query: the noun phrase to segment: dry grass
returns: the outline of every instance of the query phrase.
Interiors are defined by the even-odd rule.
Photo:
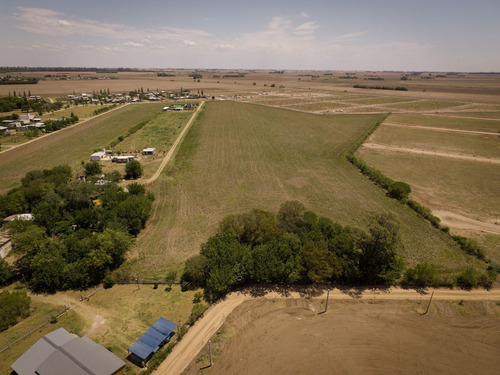
[[[179,285],[174,285],[171,291],[167,292],[164,285],[155,290],[152,285],[141,285],[139,291],[136,285],[115,285],[113,288],[99,291],[87,300],[80,303],[80,296],[89,292],[65,292],[52,295],[32,295],[32,311],[29,317],[8,330],[0,333],[0,349],[6,341],[21,336],[37,326],[51,316],[63,310],[64,306],[72,306],[78,302],[79,306],[59,318],[56,324],[48,324],[25,339],[17,343],[0,355],[0,375],[10,375],[10,365],[32,345],[44,335],[60,327],[81,336],[85,335],[112,351],[116,355],[125,360],[128,354],[127,350],[159,317],[163,317],[177,324],[186,322],[191,312],[193,304],[192,300],[196,291],[181,292]],[[139,373],[139,368],[126,361],[134,373]]]
[[[461,114],[462,117],[452,114],[444,116],[445,115],[431,115],[409,114],[392,114],[387,118],[386,122],[392,122],[400,124],[449,128],[453,129],[479,131],[490,132],[500,132],[500,121],[492,120],[488,119],[472,118],[465,117],[465,114]],[[476,117],[480,117],[481,113],[475,113],[470,116]],[[500,116],[500,112],[496,115]]]
[[[412,128],[411,126],[405,127],[381,126],[370,139],[370,142],[399,147],[420,149],[424,150],[447,153],[460,154],[468,156],[482,157],[495,159],[496,158],[500,159],[499,136],[473,133],[468,134],[449,132],[435,131],[432,129]]]
[[[186,138],[173,165],[152,188],[156,196],[153,215],[144,231],[139,237],[134,253],[135,267],[142,272],[153,274],[168,268],[179,268],[186,259],[199,251],[199,245],[214,233],[220,220],[227,215],[249,211],[254,208],[276,211],[283,201],[297,199],[311,209],[344,224],[366,226],[366,211],[392,211],[401,223],[405,251],[404,255],[409,265],[426,259],[441,264],[444,272],[452,272],[464,264],[465,258],[448,237],[417,217],[408,208],[385,196],[381,190],[356,171],[342,156],[345,149],[380,119],[380,115],[349,115],[323,116],[231,102],[209,102]]]

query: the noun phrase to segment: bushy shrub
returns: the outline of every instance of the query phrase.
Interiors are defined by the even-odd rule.
[[[415,268],[410,268],[406,270],[402,284],[404,285],[422,287],[432,286],[436,284],[437,272],[435,266],[426,262],[418,264]]]
[[[103,286],[105,289],[109,289],[113,287],[115,284],[116,283],[114,279],[111,275],[107,275],[103,280]]]
[[[408,197],[411,192],[411,188],[409,184],[406,183],[401,181],[396,181],[389,185],[388,190],[389,196],[396,199],[400,200],[404,200]]]
[[[457,286],[467,289],[474,288],[478,286],[480,278],[480,274],[477,270],[472,267],[466,267],[457,277]]]

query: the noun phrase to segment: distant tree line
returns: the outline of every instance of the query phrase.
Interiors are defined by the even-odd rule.
[[[359,85],[354,85],[353,88],[371,89],[388,90],[404,91],[408,91],[408,88],[401,86],[394,87],[384,86],[377,86]]]
[[[217,234],[211,237],[201,247],[200,254],[188,260],[181,281],[183,287],[200,286],[204,287],[208,298],[213,301],[235,288],[242,285],[268,283],[299,284],[333,282],[343,284],[393,284],[400,278],[404,265],[402,260],[397,254],[402,246],[395,218],[389,213],[371,215],[368,232],[349,227],[344,227],[305,209],[303,205],[295,200],[282,204],[277,214],[260,210],[254,210],[248,213],[226,217],[220,224]]]
[[[67,166],[59,166],[49,170],[37,170],[29,172],[22,180],[22,185],[0,196],[0,214],[3,218],[9,215],[28,212],[33,215],[33,220],[14,220],[7,225],[11,233],[13,251],[19,258],[11,272],[28,283],[29,287],[36,292],[52,292],[65,289],[85,289],[100,282],[109,272],[122,264],[127,251],[134,242],[134,238],[144,227],[151,211],[153,196],[146,193],[144,187],[138,184],[130,184],[127,192],[113,183],[95,184],[93,179],[82,181],[73,179],[71,168]]]
[[[0,112],[8,112],[16,110],[27,111],[31,110],[40,114],[61,109],[63,106],[62,101],[48,102],[42,99],[43,100],[28,100],[28,97],[31,93],[26,94],[26,92],[20,93],[16,93],[14,90],[13,95],[9,95],[4,97],[0,97]]]
[[[6,76],[1,78],[0,79],[0,85],[5,85],[26,84],[37,84],[39,80],[37,79],[39,78],[31,77],[14,77]]]
[[[0,68],[0,72],[41,72],[45,71],[52,72],[87,72],[106,73],[129,72],[151,72],[151,70],[142,69],[136,68],[107,68],[85,67],[18,67],[12,67],[4,66]]]

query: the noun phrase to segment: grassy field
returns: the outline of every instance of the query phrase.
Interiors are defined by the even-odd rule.
[[[92,117],[95,110],[105,107],[110,107],[111,105],[88,104],[86,105],[82,105],[76,106],[66,109],[62,109],[58,111],[53,112],[42,115],[42,121],[50,119],[57,119],[63,117],[69,118],[72,113],[77,116],[82,120],[88,117]]]
[[[193,304],[192,300],[196,291],[182,292],[179,286],[174,285],[171,291],[165,291],[165,286],[160,285],[157,290],[151,285],[141,285],[139,290],[136,285],[115,285],[112,289],[100,290],[87,300],[80,303],[80,296],[89,292],[66,292],[53,295],[32,295],[31,315],[6,331],[0,333],[0,348],[6,346],[6,339],[10,342],[34,329],[51,317],[62,311],[65,305],[69,307],[79,303],[79,306],[58,318],[57,323],[53,324],[49,323],[0,354],[0,375],[10,375],[10,365],[32,345],[44,335],[60,327],[81,336],[85,335],[112,351],[116,355],[125,360],[128,354],[127,350],[159,317],[163,317],[177,324],[186,322],[191,312]],[[139,368],[127,361],[126,362],[134,373],[139,373]]]
[[[174,163],[152,188],[156,196],[153,214],[145,230],[141,233],[133,253],[136,270],[149,274],[161,273],[167,268],[181,268],[184,260],[199,251],[199,245],[216,230],[219,221],[226,215],[248,211],[255,208],[277,211],[280,204],[287,200],[300,200],[309,208],[340,223],[365,227],[368,211],[391,211],[398,217],[405,246],[404,255],[409,266],[426,259],[439,264],[443,272],[453,272],[465,264],[466,259],[448,237],[420,219],[406,207],[385,196],[383,192],[353,168],[342,156],[346,148],[384,116],[378,115],[349,115],[323,116],[232,102],[210,102],[200,115],[184,142]]]
[[[3,153],[0,158],[0,168],[2,175],[0,182],[0,192],[4,192],[18,184],[20,180],[29,170],[38,169],[46,169],[61,164],[68,164],[73,167],[79,166],[81,160],[88,161],[91,153],[108,145],[111,140],[124,133],[139,122],[149,120],[161,110],[162,103],[146,103],[130,105],[73,127],[61,130],[30,143],[21,146],[16,149]]]
[[[155,173],[161,162],[165,154],[170,148],[192,114],[191,110],[182,112],[161,112],[156,115],[143,127],[116,145],[112,150],[130,154],[137,155],[143,169],[143,177],[136,182],[140,182],[150,177]],[[105,173],[116,170],[123,175],[125,174],[125,164],[112,163],[111,161],[102,161],[101,164]],[[152,147],[156,148],[156,155],[141,155],[141,151],[148,147]]]

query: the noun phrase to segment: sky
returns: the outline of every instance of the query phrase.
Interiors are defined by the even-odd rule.
[[[500,0],[265,0],[202,0],[175,1],[167,0],[0,0],[0,66],[95,67],[234,69],[440,71],[500,72]]]

